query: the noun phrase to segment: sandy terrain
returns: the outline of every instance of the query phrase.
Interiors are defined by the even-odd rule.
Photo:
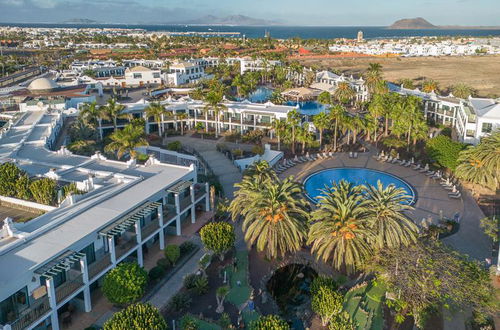
[[[300,62],[307,66],[313,65],[319,68],[335,69],[348,74],[357,74],[361,73],[368,67],[368,63],[376,62],[382,64],[385,79],[395,82],[402,78],[408,78],[415,79],[417,85],[424,77],[438,81],[441,89],[445,89],[449,86],[461,82],[465,83],[476,89],[479,96],[488,97],[500,97],[500,56],[469,56],[465,57],[389,58],[362,57],[357,58],[300,59]]]

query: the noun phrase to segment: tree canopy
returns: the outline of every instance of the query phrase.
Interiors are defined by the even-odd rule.
[[[131,305],[124,309],[114,314],[104,325],[104,330],[121,330],[125,329],[134,330],[142,330],[146,329],[151,330],[165,330],[169,328],[165,320],[158,310],[158,309],[149,304],[137,303]]]
[[[213,222],[207,224],[201,229],[200,234],[203,243],[206,248],[211,251],[218,255],[222,260],[225,253],[231,249],[234,245],[235,239],[234,227],[230,224],[225,222]]]
[[[134,302],[141,298],[144,293],[147,284],[148,276],[147,272],[136,263],[122,262],[116,267],[109,271],[104,278],[103,287],[103,293],[111,303],[122,305]]]

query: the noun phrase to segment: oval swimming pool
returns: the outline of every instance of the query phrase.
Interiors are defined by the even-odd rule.
[[[405,181],[391,174],[371,169],[363,168],[330,168],[314,173],[307,177],[304,182],[304,187],[307,197],[312,201],[316,203],[318,199],[326,185],[331,185],[332,182],[338,182],[343,179],[356,185],[361,185],[359,184],[376,186],[379,180],[384,186],[384,187],[392,184],[399,188],[403,188],[410,197],[409,204],[413,204],[416,200],[416,193],[412,186]]]

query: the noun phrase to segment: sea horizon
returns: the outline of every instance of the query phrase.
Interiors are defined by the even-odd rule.
[[[0,23],[0,26],[6,26],[36,28],[106,28],[129,29],[139,29],[151,32],[163,32],[182,33],[188,36],[190,31],[194,34],[202,32],[207,34],[228,33],[234,33],[234,37],[261,38],[268,32],[272,38],[285,39],[297,37],[304,39],[325,39],[348,38],[356,38],[358,31],[363,31],[365,39],[420,37],[500,37],[500,27],[457,27],[429,29],[390,29],[386,26],[337,26],[285,25],[250,26],[240,25],[219,25],[181,24],[137,24],[115,23]]]

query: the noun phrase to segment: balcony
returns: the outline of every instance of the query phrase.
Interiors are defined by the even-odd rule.
[[[116,244],[115,251],[116,255],[116,259],[118,259],[127,253],[133,248],[137,246],[136,236],[134,234],[133,237],[127,240],[124,240]]]
[[[205,190],[206,190],[204,185],[197,185],[195,188],[195,200],[197,200],[203,196],[206,192]]]
[[[57,303],[59,303],[79,289],[83,286],[83,279],[82,274],[79,274],[78,276],[71,280],[67,281],[63,283],[55,289],[56,295],[56,299]]]
[[[176,216],[177,213],[176,212],[175,207],[171,206],[173,207],[164,206],[163,214],[164,222],[165,223],[166,223],[172,219],[172,218]]]
[[[89,279],[92,279],[103,271],[108,267],[111,265],[111,258],[109,253],[106,253],[101,259],[97,260],[88,266],[89,270]]]
[[[146,239],[148,237],[154,232],[159,229],[159,223],[158,219],[155,219],[141,228],[141,232],[142,240]]]
[[[13,330],[20,330],[28,328],[32,324],[38,320],[47,313],[50,309],[50,304],[47,296],[44,297],[37,300],[26,310],[20,313],[19,317],[14,322],[10,324],[12,329]]]
[[[180,200],[180,208],[181,212],[192,204],[191,197],[192,196],[187,196]]]

